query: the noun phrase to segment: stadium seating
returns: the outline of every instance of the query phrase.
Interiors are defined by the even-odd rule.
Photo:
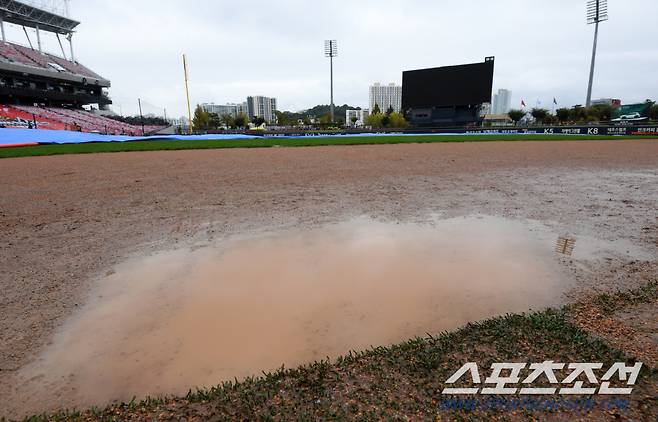
[[[118,135],[122,134],[135,136],[142,135],[142,128],[139,126],[135,126],[89,112],[82,110],[74,110],[54,107],[48,108],[29,106],[12,106],[16,109],[30,114],[36,117],[38,122],[39,118],[62,123],[70,130],[81,130],[85,132],[89,132]],[[154,126],[150,125],[144,127],[147,134],[164,128],[161,126]]]
[[[33,66],[37,65],[34,62],[18,52],[15,48],[13,44],[8,43],[4,42],[0,42],[0,54],[5,61],[14,62],[26,65]]]
[[[90,78],[101,79],[102,77],[79,63],[71,61],[65,59],[51,54],[39,52],[30,48],[10,43],[0,41],[0,60],[11,62],[38,68],[41,68],[53,71],[62,71]],[[59,70],[52,66],[51,62],[61,67]]]

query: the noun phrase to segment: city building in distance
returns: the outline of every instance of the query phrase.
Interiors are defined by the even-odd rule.
[[[391,106],[395,112],[400,112],[402,105],[402,87],[393,83],[387,85],[383,85],[379,83],[376,83],[369,87],[369,110],[374,110],[376,104],[382,113],[386,112]]]
[[[358,110],[354,109],[355,110],[346,110],[346,114],[345,121],[346,125],[352,127],[363,127],[367,118],[370,114],[370,111],[367,109],[362,109]]]
[[[237,117],[240,114],[248,115],[247,104],[246,102],[237,104],[235,103],[220,104],[208,103],[204,103],[200,105],[202,109],[208,113],[215,114],[221,116],[225,115],[229,115],[233,117]]]
[[[276,115],[277,107],[277,103],[276,98],[272,98],[261,96],[249,96],[247,99],[247,109],[249,118],[252,119],[256,117],[262,117],[267,123],[272,124],[276,123],[277,119]]]
[[[607,98],[602,98],[600,99],[592,100],[592,106],[601,105],[608,105],[615,109],[621,107],[622,103],[623,102],[619,99]]]
[[[512,91],[505,89],[499,89],[497,93],[493,97],[493,105],[491,114],[498,115],[507,114],[511,109],[511,101]]]
[[[224,104],[206,103],[200,104],[201,108],[208,113],[216,114],[220,116],[225,115],[229,115],[233,117],[243,114],[247,116],[251,119],[258,117],[263,118],[269,125],[277,122],[276,116],[277,104],[276,99],[262,96],[248,96],[246,102],[240,103],[228,103]]]

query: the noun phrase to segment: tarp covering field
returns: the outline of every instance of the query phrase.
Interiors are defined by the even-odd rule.
[[[0,129],[0,147],[9,147],[31,145],[56,144],[75,144],[97,142],[120,142],[154,140],[202,140],[235,139],[250,139],[257,138],[256,136],[239,134],[223,135],[219,134],[207,135],[165,135],[138,137],[118,135],[106,135],[80,132],[57,130],[11,129]]]
[[[9,129],[0,129],[0,147],[10,147],[30,145],[65,144],[76,144],[98,142],[121,142],[157,140],[180,141],[219,140],[254,139],[262,139],[262,136],[239,134],[180,135],[163,135],[141,136],[107,135],[79,132],[59,130]],[[350,134],[322,134],[287,136],[276,136],[276,138],[289,139],[296,139],[314,137],[328,138],[339,137],[406,136],[417,136],[421,134],[383,133],[354,133]],[[442,133],[423,134],[423,136],[455,135]]]

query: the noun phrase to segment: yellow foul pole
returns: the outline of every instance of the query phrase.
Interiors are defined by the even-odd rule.
[[[186,58],[186,54],[183,54],[183,64],[184,70],[185,86],[187,99],[187,103],[189,123],[189,133],[192,134],[193,132],[193,128],[191,108],[190,97],[189,93],[188,70]]]

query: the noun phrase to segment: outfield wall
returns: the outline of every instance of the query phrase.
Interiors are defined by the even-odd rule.
[[[342,130],[315,132],[295,130],[262,132],[258,133],[252,132],[249,133],[261,136],[320,136],[335,135],[382,134],[399,133],[420,135],[435,134],[467,134],[471,135],[484,134],[543,134],[605,136],[611,136],[618,135],[622,136],[643,135],[658,135],[658,125],[618,126],[610,126],[599,125],[595,126],[549,126],[527,127],[459,128],[419,128],[360,130]]]
[[[595,135],[600,135],[604,136],[617,135],[627,136],[632,135],[647,135],[658,134],[658,126],[635,126],[631,127],[627,126],[575,126],[569,127],[555,126],[553,127],[521,128],[483,128],[467,130],[458,133],[477,134],[553,134],[586,135],[594,136]]]

